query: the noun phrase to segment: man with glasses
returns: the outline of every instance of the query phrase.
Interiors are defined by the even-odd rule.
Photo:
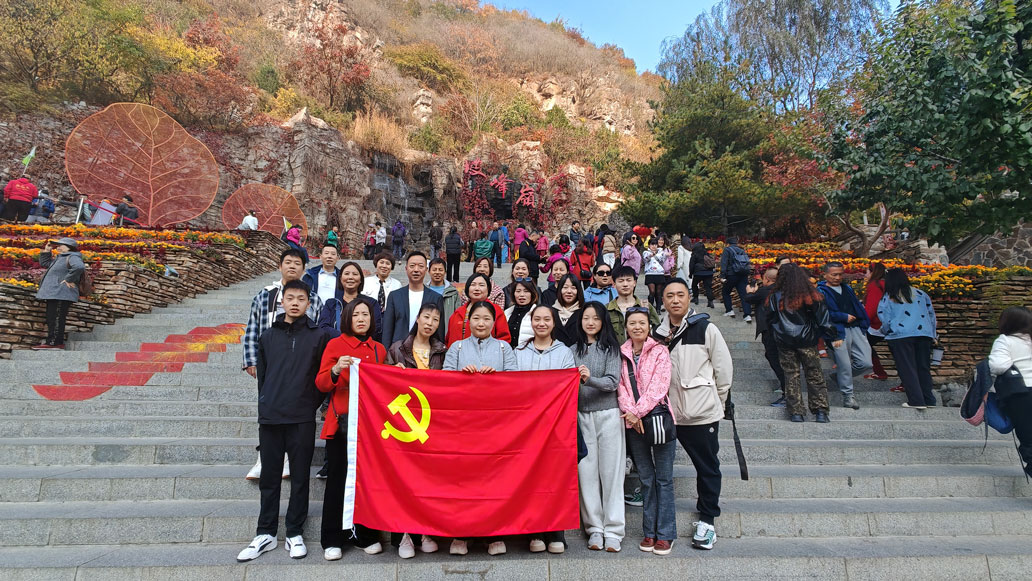
[[[613,274],[612,267],[603,262],[595,265],[592,284],[584,289],[584,299],[585,303],[595,301],[607,305],[616,298],[617,294],[613,286]]]

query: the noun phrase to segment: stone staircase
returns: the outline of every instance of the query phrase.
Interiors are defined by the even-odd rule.
[[[0,363],[0,577],[7,579],[179,578],[264,579],[302,573],[306,578],[370,578],[589,579],[638,569],[646,574],[682,577],[690,570],[709,578],[773,577],[1027,579],[1032,565],[1032,487],[1023,478],[1011,439],[992,434],[984,450],[981,430],[960,421],[956,408],[901,409],[902,395],[888,392],[891,382],[858,381],[859,410],[844,409],[833,387],[831,424],[790,424],[783,409],[771,408],[773,378],[748,325],[710,311],[731,347],[736,366],[733,394],[751,479],[740,481],[728,422],[722,423],[723,515],[717,520],[718,542],[711,553],[689,548],[695,501],[694,470],[680,449],[675,468],[679,541],[666,559],[638,551],[640,510],[628,506],[625,551],[615,555],[587,552],[580,532],[569,533],[570,549],[562,556],[528,554],[524,542],[513,542],[507,555],[489,558],[479,545],[463,559],[442,552],[401,561],[391,549],[376,557],[348,550],[340,563],[323,561],[317,539],[324,482],[313,479],[307,538],[311,555],[292,562],[281,548],[248,564],[235,563],[235,555],[253,537],[258,508],[258,486],[242,478],[256,457],[255,381],[240,371],[239,324],[246,321],[251,296],[275,277],[270,274],[72,338],[67,352],[18,352]],[[322,464],[321,442],[314,464]]]

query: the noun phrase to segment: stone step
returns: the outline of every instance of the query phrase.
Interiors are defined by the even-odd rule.
[[[95,398],[87,401],[60,401],[40,400],[38,396],[27,399],[0,399],[0,409],[11,415],[54,416],[71,415],[124,416],[158,416],[163,415],[171,417],[188,416],[257,418],[256,391],[249,391],[250,400],[233,401],[229,402],[164,401],[149,399],[136,400]],[[865,406],[859,410],[835,409],[833,417],[837,420],[915,420],[916,411],[897,406]],[[785,420],[787,413],[784,408],[774,408],[767,405],[749,405],[736,402],[736,417],[742,419]],[[920,412],[920,420],[959,420],[959,408],[936,407]],[[241,373],[238,365],[233,368],[233,373]],[[808,422],[814,419],[809,417]]]
[[[88,341],[71,341],[66,344],[67,349],[72,351],[95,352],[120,352],[157,351],[166,352],[187,351],[182,346],[174,344],[165,344],[157,342],[100,341]],[[242,346],[238,344],[229,344],[215,343],[210,345],[213,351],[242,353]],[[201,349],[193,349],[197,351]]]
[[[7,579],[90,579],[103,578],[276,580],[288,577],[332,581],[347,578],[414,580],[434,579],[479,580],[533,579],[549,581],[614,578],[618,572],[643,571],[658,578],[683,579],[686,571],[705,570],[705,578],[722,581],[749,578],[807,578],[868,580],[900,578],[903,573],[908,581],[992,579],[996,581],[1026,579],[1029,565],[1026,536],[891,537],[810,539],[806,538],[719,538],[712,552],[693,551],[687,539],[674,543],[671,554],[662,558],[636,549],[641,535],[629,530],[621,553],[590,552],[581,538],[570,536],[565,555],[529,554],[525,539],[508,539],[506,555],[488,556],[482,543],[471,543],[469,555],[460,557],[447,554],[448,539],[439,539],[441,550],[434,554],[417,553],[414,559],[401,560],[390,546],[380,555],[370,556],[354,548],[345,549],[343,559],[329,563],[322,558],[316,529],[306,526],[309,557],[292,561],[280,540],[277,549],[243,565],[234,559],[244,545],[237,543],[186,543],[161,546],[135,545],[113,545],[22,547],[0,547],[0,568]]]
[[[50,351],[14,350],[10,362],[16,364],[45,362],[49,368],[59,369],[68,364],[84,364],[91,361],[100,362],[143,360],[153,360],[155,356],[151,354],[139,354],[139,343],[135,343],[136,348],[126,351]],[[215,364],[239,364],[242,360],[242,352],[208,352],[207,357],[207,362]],[[203,361],[203,354],[190,355],[178,354],[168,360],[175,360],[190,361],[193,357]],[[1,360],[0,363],[8,363]]]
[[[1032,488],[1018,467],[963,465],[926,466],[755,466],[750,471],[750,481],[741,481],[737,466],[724,465],[721,496],[725,499],[836,498],[913,498],[917,490],[926,498],[953,497],[1032,497]],[[247,466],[149,465],[145,466],[0,466],[0,502],[39,502],[149,500],[253,500],[257,493],[257,482],[244,480]],[[677,464],[674,471],[675,494],[681,498],[696,498],[696,481],[693,468]],[[312,466],[311,499],[319,499],[324,495],[325,481],[314,478],[319,466]],[[283,501],[288,498],[288,486],[282,490]]]
[[[171,417],[164,415],[147,417],[111,416],[0,416],[0,433],[20,437],[99,436],[134,438],[139,437],[258,438],[258,425],[253,417]],[[962,439],[983,440],[983,430],[957,420],[834,420],[828,424],[809,422],[798,424],[783,420],[753,419],[742,418],[736,421],[741,438],[756,440],[780,440],[784,439],[821,440],[831,443],[843,440],[889,440],[924,441],[942,439]],[[1009,441],[1009,437],[992,431],[991,439]]]
[[[733,538],[914,537],[949,537],[959,532],[981,535],[1005,535],[1024,536],[1032,542],[1027,524],[1032,515],[1032,504],[1027,499],[995,498],[879,499],[730,499],[722,502],[721,515],[715,522],[718,537]],[[259,503],[256,496],[253,500],[208,500],[0,503],[0,546],[90,545],[101,544],[139,544],[247,542],[254,537]],[[679,538],[690,537],[694,532],[688,524],[697,519],[694,500],[677,499],[676,504]],[[312,500],[307,523],[308,530],[319,530],[321,519],[321,500]],[[640,530],[641,512],[636,509],[626,510],[627,530]]]
[[[119,465],[179,464],[252,465],[256,459],[257,438],[112,437],[80,436],[71,441],[66,437],[0,437],[0,465]],[[1012,441],[1004,439],[991,439],[984,444],[980,439],[912,441],[900,440],[851,440],[797,439],[775,440],[749,438],[741,440],[748,465],[861,465],[958,464],[1017,465],[1018,457]],[[728,428],[721,432],[720,462],[737,467],[737,459]],[[314,463],[323,462],[323,443],[317,440]],[[689,464],[686,454],[679,447],[674,461],[679,464]]]

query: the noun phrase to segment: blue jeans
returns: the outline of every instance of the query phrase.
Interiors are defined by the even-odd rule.
[[[648,443],[644,436],[628,428],[626,432],[628,451],[638,470],[643,498],[643,536],[660,540],[673,541],[677,536],[675,503],[673,481],[673,467],[677,442],[671,441],[664,444],[653,446]]]
[[[749,273],[728,275],[722,285],[722,296],[726,312],[733,312],[733,305],[731,295],[731,290],[736,289],[741,303],[743,312],[745,316],[750,316],[752,310],[750,304],[744,300],[746,293],[746,288],[749,276]]]

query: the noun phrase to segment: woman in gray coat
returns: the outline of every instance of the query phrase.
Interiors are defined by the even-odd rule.
[[[64,349],[66,317],[71,304],[79,300],[78,282],[85,270],[85,264],[77,248],[77,242],[70,238],[61,238],[53,245],[48,241],[38,257],[39,264],[47,269],[35,298],[46,301],[46,323],[48,334],[45,341],[32,349]]]

